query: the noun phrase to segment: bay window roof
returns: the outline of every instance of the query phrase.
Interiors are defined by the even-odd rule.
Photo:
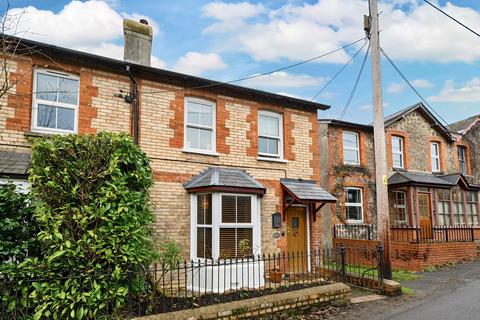
[[[244,170],[235,168],[215,167],[208,167],[206,170],[195,176],[188,182],[184,184],[184,188],[189,192],[218,191],[257,194],[263,195],[266,189],[262,184],[257,181]]]

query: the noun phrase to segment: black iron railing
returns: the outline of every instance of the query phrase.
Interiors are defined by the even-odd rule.
[[[475,240],[474,235],[474,227],[465,225],[446,226],[417,226],[397,225],[395,226],[391,226],[390,237],[391,241],[397,242],[420,243],[431,243],[454,242],[472,242]]]
[[[108,302],[96,312],[95,317],[114,313],[126,318],[192,308],[218,303],[231,301],[337,282],[344,282],[382,290],[382,247],[347,247],[342,243],[331,249],[314,249],[307,253],[298,252],[280,253],[220,260],[196,260],[184,261],[169,267],[165,265],[154,265],[147,270],[130,271],[114,278],[122,283],[128,292],[119,308],[118,300]],[[35,314],[39,308],[46,305],[47,295],[41,295],[37,289],[44,283],[47,288],[50,283],[60,284],[74,279],[82,284],[77,294],[85,294],[90,297],[89,293],[95,291],[94,285],[109,283],[113,280],[108,273],[102,275],[94,274],[48,279],[37,279],[0,276],[0,319],[26,319]],[[85,303],[82,313],[89,313],[92,305]]]
[[[351,239],[362,240],[372,240],[376,239],[376,229],[374,225],[368,224],[338,224],[334,226],[334,237],[337,238]]]

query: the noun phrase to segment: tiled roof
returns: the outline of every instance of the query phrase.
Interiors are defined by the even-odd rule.
[[[234,168],[214,167],[208,167],[205,171],[194,177],[188,182],[183,187],[188,190],[188,189],[217,186],[222,187],[234,187],[238,188],[261,189],[265,189],[263,185],[262,185],[252,177],[244,170]]]
[[[281,179],[281,184],[300,200],[303,201],[333,202],[337,202],[336,198],[322,188],[315,184],[315,181],[311,180],[291,179]]]
[[[480,114],[477,114],[466,119],[450,124],[450,127],[455,131],[461,134],[463,134],[467,132],[477,121],[480,121]]]
[[[435,175],[426,173],[422,173],[402,172],[399,171],[394,174],[388,179],[388,185],[409,184],[435,185],[436,186],[445,186],[447,187],[457,185],[444,179],[440,176]]]
[[[14,152],[0,151],[0,176],[26,176],[31,162],[31,155],[28,153],[20,153]]]

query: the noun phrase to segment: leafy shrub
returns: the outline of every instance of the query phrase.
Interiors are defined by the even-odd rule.
[[[30,203],[28,194],[18,193],[14,184],[0,185],[0,272],[10,265],[8,262],[23,261],[28,255],[33,256],[37,255],[38,244],[35,237],[39,231],[33,217],[33,208]]]
[[[128,293],[130,271],[147,267],[156,255],[151,238],[150,224],[155,221],[149,203],[148,189],[153,184],[152,173],[147,156],[134,144],[130,137],[125,134],[100,133],[96,135],[72,135],[43,138],[34,141],[32,149],[32,165],[29,177],[36,202],[35,218],[40,230],[38,237],[42,257],[28,259],[19,265],[14,278],[25,277],[55,279],[35,282],[31,285],[25,282],[19,283],[23,298],[29,296],[29,306],[34,306],[35,318],[93,318],[108,311],[117,309],[124,303]]]

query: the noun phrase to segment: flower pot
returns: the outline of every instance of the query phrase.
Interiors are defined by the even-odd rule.
[[[270,270],[269,273],[269,278],[271,282],[276,283],[281,283],[283,274],[281,271],[277,270]]]

